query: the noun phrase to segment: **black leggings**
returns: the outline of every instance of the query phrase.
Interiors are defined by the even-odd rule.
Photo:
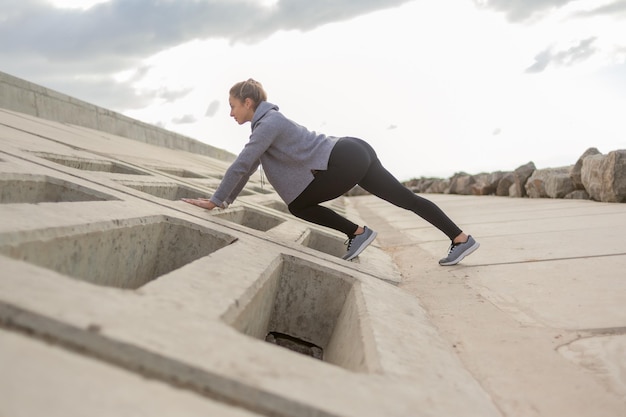
[[[403,185],[383,167],[374,150],[367,142],[356,138],[341,138],[335,145],[330,155],[327,170],[317,172],[314,179],[300,195],[287,206],[293,215],[310,222],[341,231],[351,239],[359,226],[319,203],[337,198],[353,188],[357,184],[370,193],[399,207],[412,211],[439,229],[452,240],[463,231],[434,203],[417,195]]]

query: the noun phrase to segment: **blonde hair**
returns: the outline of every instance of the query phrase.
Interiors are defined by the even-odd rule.
[[[267,95],[261,84],[257,81],[251,78],[247,80],[237,83],[231,88],[229,93],[231,97],[241,100],[242,102],[249,97],[254,103],[254,109],[261,102],[267,100]]]

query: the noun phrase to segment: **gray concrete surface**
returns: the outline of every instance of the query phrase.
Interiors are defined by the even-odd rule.
[[[541,200],[441,195],[427,195],[481,242],[481,249],[456,267],[440,267],[436,261],[446,253],[448,242],[441,233],[411,213],[370,196],[338,199],[328,205],[379,232],[376,242],[353,262],[342,261],[343,236],[292,217],[274,191],[254,176],[238,200],[229,209],[209,212],[179,201],[180,196],[202,196],[211,194],[229,163],[208,156],[146,144],[104,132],[0,109],[0,416],[73,415],[347,416],[626,416],[626,240],[626,205],[566,200]],[[322,361],[264,341],[270,332],[283,333],[324,350]]]
[[[455,350],[467,368],[489,394],[503,414],[509,416],[626,416],[626,209],[626,205],[590,201],[437,195],[423,195],[436,203],[468,233],[472,234],[481,244],[480,249],[457,266],[444,268],[437,265],[437,260],[445,255],[449,241],[440,232],[412,214],[369,196],[352,198],[350,202],[370,226],[379,232],[378,244],[392,255],[402,274],[400,287],[420,300],[437,329]]]

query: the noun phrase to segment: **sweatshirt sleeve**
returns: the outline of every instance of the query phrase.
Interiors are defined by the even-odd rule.
[[[219,207],[222,207],[224,202],[228,204],[232,203],[239,194],[251,176],[256,170],[260,163],[260,158],[263,154],[271,145],[278,135],[277,129],[273,129],[270,124],[260,121],[255,127],[248,142],[236,159],[227,170],[218,188],[210,199],[215,204]]]

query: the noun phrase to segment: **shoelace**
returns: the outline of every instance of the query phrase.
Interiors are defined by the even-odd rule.
[[[345,250],[349,251],[354,238],[348,238],[344,243],[344,245],[347,245],[347,249]]]
[[[452,243],[449,248],[448,253],[448,255],[452,253],[455,248],[464,243],[465,242],[461,242],[459,243]]]

